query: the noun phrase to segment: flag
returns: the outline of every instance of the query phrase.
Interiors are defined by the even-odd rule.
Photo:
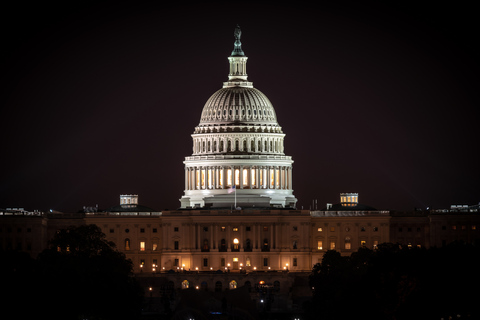
[[[233,185],[228,189],[228,193],[231,193],[235,191],[236,190],[235,185]]]

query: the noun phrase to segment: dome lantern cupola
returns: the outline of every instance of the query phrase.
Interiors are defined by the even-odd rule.
[[[234,49],[232,52],[230,57],[228,57],[230,67],[230,71],[228,77],[229,82],[224,82],[223,88],[232,87],[246,87],[253,88],[253,83],[247,81],[246,65],[248,57],[246,57],[242,49],[240,40],[241,32],[240,28],[237,24],[234,34],[235,38]]]

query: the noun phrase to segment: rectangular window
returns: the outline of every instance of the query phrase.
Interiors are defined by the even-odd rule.
[[[297,258],[293,258],[293,266],[296,267],[297,265]]]
[[[330,227],[330,231],[332,232],[335,232],[335,227]]]
[[[179,241],[174,241],[174,250],[179,250]]]
[[[323,250],[323,241],[319,240],[318,242],[317,240],[317,249],[319,250]]]
[[[336,242],[332,241],[330,243],[330,250],[335,250],[335,243]]]
[[[206,225],[204,228],[203,226],[203,231],[206,232],[208,232],[208,228]]]
[[[111,233],[114,233],[114,229],[109,229],[110,234]]]
[[[364,247],[366,246],[366,241],[364,240],[361,241],[361,246]]]
[[[226,227],[224,226],[222,226],[221,229],[222,232],[226,231]]]
[[[378,247],[378,240],[374,240],[373,243],[373,249],[377,249]]]
[[[208,267],[208,258],[204,258],[203,261],[203,265],[204,267]]]
[[[324,230],[320,227],[318,227],[317,230],[318,232],[322,232]]]
[[[233,232],[238,232],[238,227],[233,227]]]
[[[153,233],[157,233],[157,228],[153,228],[152,231]]]
[[[174,232],[178,232],[179,230],[179,228],[178,227],[174,227]]]
[[[145,229],[143,228],[141,228],[140,231],[140,233],[145,233]]]
[[[268,267],[268,258],[264,258],[263,261],[263,265],[264,267]]]
[[[225,258],[221,258],[221,266],[224,267],[225,267]]]
[[[263,229],[263,231],[268,231],[268,226],[264,226]]]
[[[158,246],[157,243],[153,243],[152,248],[153,251],[156,251]]]
[[[140,241],[140,251],[145,251],[145,241]]]
[[[179,259],[177,258],[175,259],[174,260],[174,266],[177,267],[179,266]]]
[[[249,226],[247,226],[246,229],[246,231],[251,231],[251,227]]]

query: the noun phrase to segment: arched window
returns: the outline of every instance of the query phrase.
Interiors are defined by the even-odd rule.
[[[219,251],[223,251],[223,252],[227,251],[226,242],[226,240],[225,239],[221,239],[219,250]]]
[[[237,282],[234,280],[232,280],[229,284],[229,288],[232,289],[236,289],[237,287]]]
[[[201,290],[206,291],[208,291],[208,286],[206,281],[202,281],[204,282],[201,282]]]
[[[262,251],[269,251],[269,245],[268,240],[266,237],[263,242],[262,249]]]
[[[351,248],[351,239],[350,237],[346,237],[345,240],[345,248],[346,250],[350,250]]]
[[[126,251],[130,250],[130,239],[126,238],[124,242],[125,246],[124,246]]]
[[[251,241],[250,239],[246,239],[245,244],[244,251],[251,251],[252,249],[251,245]]]
[[[233,241],[232,251],[239,251],[239,242],[238,238],[234,238]]]
[[[202,249],[202,251],[209,251],[209,244],[208,239],[204,239]]]
[[[182,281],[182,289],[188,289],[189,287],[189,282],[187,280],[183,280],[185,281]]]

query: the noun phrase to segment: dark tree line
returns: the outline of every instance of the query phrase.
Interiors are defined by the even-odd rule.
[[[28,254],[20,252],[1,252],[0,275],[3,279],[1,291],[4,298],[1,302],[6,305],[1,312],[17,319],[85,319],[97,320],[118,319],[126,319],[133,320],[140,316],[143,299],[143,291],[132,276],[132,263],[126,259],[124,254],[116,250],[114,244],[105,240],[105,236],[97,226],[91,225],[62,229],[50,243],[50,248],[45,250],[35,259],[30,258]]]
[[[459,243],[453,243],[445,247],[425,249],[419,248],[407,248],[392,244],[381,244],[377,250],[362,248],[348,257],[343,257],[337,252],[332,250],[325,253],[321,263],[315,265],[310,276],[310,284],[314,289],[313,301],[306,308],[307,315],[312,319],[437,319],[461,316],[461,319],[477,319],[479,315],[478,301],[480,280],[479,273],[480,268],[479,249],[478,245]]]

